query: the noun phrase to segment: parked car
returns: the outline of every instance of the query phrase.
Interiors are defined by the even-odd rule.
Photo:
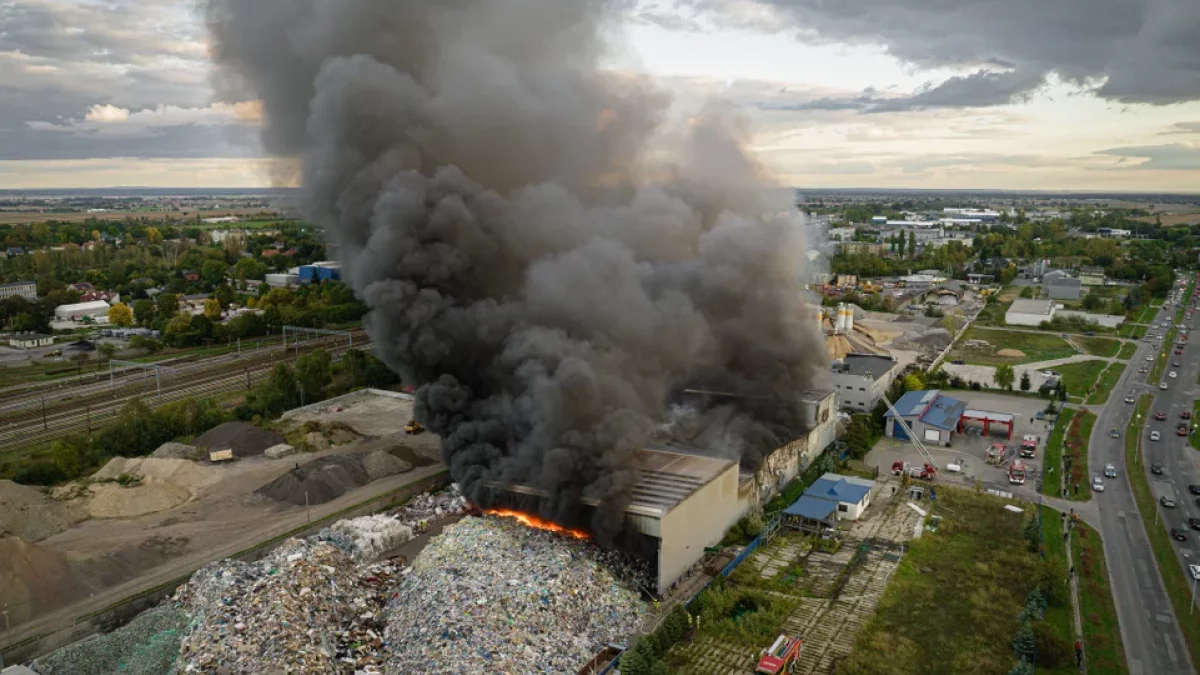
[[[1117,472],[1115,467],[1111,462],[1105,465],[1104,471],[1104,475],[1109,478],[1117,478]]]
[[[1153,464],[1150,466],[1150,470],[1153,475],[1163,475],[1164,471],[1162,466],[1157,464]]]
[[[1170,533],[1173,539],[1182,542],[1188,540],[1187,531],[1181,527],[1176,527],[1171,529]]]
[[[1092,487],[1093,491],[1098,492],[1103,492],[1105,488],[1103,480],[1100,476],[1096,476],[1093,478]]]

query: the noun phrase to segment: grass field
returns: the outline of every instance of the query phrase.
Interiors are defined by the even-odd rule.
[[[1123,343],[1117,358],[1128,361],[1134,357],[1137,349],[1137,345],[1132,343]]]
[[[1126,464],[1133,493],[1169,597],[1194,662],[1200,661],[1200,614],[1190,613],[1191,593],[1191,582],[1185,575],[1175,551],[1165,520],[1156,518],[1158,506],[1149,484],[1139,445],[1145,421],[1154,397],[1148,394],[1141,397],[1137,406],[1137,413],[1130,423],[1125,440]]]
[[[1103,550],[1103,543],[1097,532],[1081,521],[1076,524],[1071,541],[1072,556],[1075,563],[1079,586],[1078,591],[1088,673],[1092,675],[1121,675],[1129,672]]]
[[[1062,451],[1071,461],[1068,479],[1069,488],[1064,498],[1075,501],[1086,501],[1091,499],[1091,489],[1087,450],[1089,440],[1097,418],[1095,414],[1082,410],[1077,412],[1066,432]]]
[[[1066,544],[1064,540],[1063,520],[1058,512],[1046,506],[1039,506],[1038,511],[1041,517],[1042,527],[1042,539],[1046,558],[1052,569],[1069,569],[1066,554]],[[1064,644],[1073,645],[1076,639],[1072,600],[1066,602],[1047,606],[1044,620],[1047,627]],[[1064,675],[1079,672],[1074,666],[1073,659],[1070,663],[1054,668],[1038,668],[1037,672]]]
[[[1056,367],[1053,369],[1062,375],[1063,382],[1073,402],[1082,403],[1096,381],[1109,364],[1102,360],[1094,360],[1072,363]]]
[[[979,328],[972,326],[950,353],[948,358],[952,360],[960,359],[969,364],[995,366],[1006,364],[1016,365],[1068,357],[1077,353],[1071,345],[1057,335],[1020,332]],[[995,352],[1001,349],[1011,349],[1021,351],[1025,356],[1015,357],[998,356]],[[967,342],[971,340],[984,340],[991,346],[980,348],[968,347]]]
[[[1101,405],[1107,402],[1113,390],[1119,381],[1126,366],[1124,363],[1112,363],[1104,371],[1101,375],[1096,384],[1096,391],[1088,397],[1086,403],[1090,405]]]
[[[1060,470],[1063,445],[1067,429],[1074,418],[1075,413],[1074,409],[1065,409],[1055,424],[1054,428],[1048,439],[1043,464],[1043,475],[1042,490],[1043,494],[1056,497],[1061,497],[1061,481],[1054,478]],[[1054,468],[1054,473],[1049,473],[1050,467]]]
[[[1158,214],[1155,216],[1145,216],[1130,218],[1133,220],[1153,224],[1158,224],[1160,218],[1162,227],[1171,227],[1179,225],[1186,225],[1200,223],[1200,213],[1172,213],[1170,214]]]
[[[1135,325],[1126,323],[1121,325],[1117,334],[1120,336],[1135,339],[1140,339],[1144,337],[1148,331],[1148,327],[1144,325]]]
[[[1120,341],[1109,338],[1101,337],[1082,337],[1074,340],[1081,345],[1087,354],[1109,358],[1118,356],[1122,343]]]
[[[1065,569],[1056,569],[1030,548],[1022,532],[1032,510],[1017,514],[1004,510],[1005,500],[968,490],[939,486],[934,513],[940,517],[938,531],[914,540],[892,578],[871,620],[861,629],[852,652],[834,671],[840,675],[857,675],[895,673],[1005,675],[1016,665],[1011,642],[1019,627],[1018,617],[1038,579],[1049,580],[1053,606],[1069,604]],[[1038,672],[1056,672],[1073,659],[1068,642],[1063,651],[1069,662],[1038,663]],[[1053,649],[1040,649],[1039,658],[1053,658]]]
[[[1154,318],[1159,305],[1147,304],[1141,308],[1133,322],[1136,323],[1143,324],[1151,322]]]
[[[1193,406],[1192,421],[1192,425],[1200,423],[1200,399],[1194,401]],[[1200,434],[1190,436],[1190,443],[1193,448],[1200,450]]]

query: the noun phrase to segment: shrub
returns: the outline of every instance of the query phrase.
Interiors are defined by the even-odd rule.
[[[1034,642],[1036,649],[1036,657],[1035,664],[1038,668],[1055,669],[1071,666],[1074,662],[1073,647],[1069,642],[1054,632],[1050,625],[1044,622],[1038,622],[1033,625]]]

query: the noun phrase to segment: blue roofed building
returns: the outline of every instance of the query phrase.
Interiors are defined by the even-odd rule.
[[[813,533],[819,533],[825,529],[836,527],[838,508],[838,504],[833,501],[802,495],[791,505],[783,511],[784,523],[792,528]]]
[[[804,493],[803,497],[827,502],[836,505],[837,518],[857,520],[869,505],[871,495],[876,483],[871,480],[832,473],[826,473],[812,484]],[[811,505],[801,508],[812,508]],[[811,501],[805,504],[812,505]]]
[[[939,390],[910,391],[893,404],[895,409],[922,443],[949,446],[953,436],[961,431],[961,421],[964,413],[967,409],[967,403],[942,394]],[[886,414],[886,436],[902,440],[909,440],[907,433],[897,421],[893,412],[889,410]]]

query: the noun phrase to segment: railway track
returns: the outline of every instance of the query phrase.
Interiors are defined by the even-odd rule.
[[[256,359],[252,364],[244,360],[235,364],[235,369],[224,368],[211,372],[171,378],[162,382],[161,389],[157,389],[152,378],[140,387],[125,387],[125,391],[112,391],[110,395],[92,396],[86,400],[70,401],[57,405],[53,412],[48,405],[44,416],[40,408],[24,414],[18,419],[0,419],[0,447],[15,448],[51,440],[71,433],[88,432],[109,422],[131,400],[140,399],[153,408],[189,398],[198,398],[247,390],[256,383],[266,378],[277,364],[318,347],[325,347],[334,361],[338,360],[350,348],[347,344],[331,347],[327,345],[304,344],[299,351],[290,348],[286,354],[281,351],[268,360]],[[371,346],[364,336],[364,342],[355,344],[355,348]]]

